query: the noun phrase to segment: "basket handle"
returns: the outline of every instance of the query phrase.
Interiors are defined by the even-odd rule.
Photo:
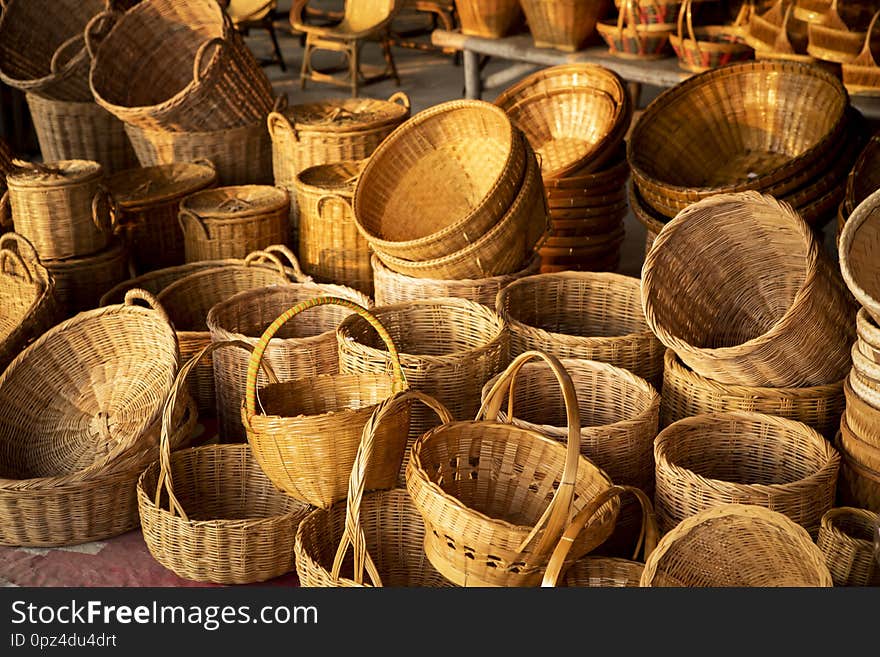
[[[253,352],[253,346],[243,341],[237,340],[214,342],[202,348],[180,368],[177,374],[171,391],[166,399],[163,411],[160,440],[160,450],[159,455],[160,469],[155,496],[155,506],[160,507],[162,488],[167,492],[169,503],[169,512],[173,515],[177,515],[185,521],[189,521],[185,511],[175,495],[173,487],[171,460],[170,435],[178,399],[185,387],[188,374],[193,370],[204,357],[221,348],[237,346]],[[277,383],[278,379],[268,362],[264,362],[263,368],[271,383]]]
[[[653,507],[649,498],[641,489],[631,486],[615,485],[599,494],[581,509],[567,528],[553,552],[546,568],[542,584],[545,588],[556,586],[567,556],[576,539],[600,508],[614,498],[628,492],[633,494],[640,503],[642,511],[642,523],[633,558],[637,559],[641,550],[643,554],[642,562],[644,562],[656,546],[659,538],[659,531]]]
[[[337,194],[324,194],[317,200],[316,209],[318,216],[323,219],[323,209],[325,204],[330,201],[337,201],[350,208],[350,203],[343,197]]]
[[[74,44],[79,41],[83,41],[83,48],[85,44],[85,39],[84,34],[76,34],[63,42],[55,51],[50,61],[50,73],[54,75],[58,74],[63,64],[68,63],[73,57],[69,55]],[[61,60],[66,57],[67,59]]]
[[[13,228],[13,223],[11,213],[10,199],[9,190],[7,189],[0,198],[0,227],[5,228]]]
[[[199,231],[198,239],[206,241],[210,239],[206,227],[200,217],[193,212],[185,208],[181,208],[178,213],[178,222],[184,235],[193,230]]]
[[[874,14],[874,15],[867,29],[866,34],[865,41],[861,52],[858,58],[866,58],[870,57],[876,67],[876,61],[874,60],[873,53],[870,46],[871,38],[874,29],[880,16],[880,10]]]
[[[244,266],[249,267],[266,259],[276,266],[278,273],[286,279],[287,275],[282,262],[275,254],[261,250],[252,252],[245,257],[243,261]]]
[[[117,11],[107,10],[95,15],[87,24],[84,31],[85,46],[90,58],[94,60],[97,49],[115,25],[121,15]]]
[[[411,110],[411,102],[407,94],[402,91],[397,91],[388,98],[388,102],[397,103],[403,106],[407,111]]]
[[[269,133],[271,137],[276,137],[279,131],[285,131],[289,133],[295,141],[298,141],[298,135],[291,122],[287,117],[285,113],[288,109],[286,96],[278,96],[275,101],[273,109],[267,116],[267,125]]]
[[[277,244],[264,247],[263,249],[253,254],[263,259],[268,259],[276,263],[280,260],[286,260],[288,265],[293,271],[293,279],[297,282],[313,282],[312,277],[304,273],[296,256],[290,248],[283,244]],[[286,275],[283,263],[280,270]]]
[[[91,205],[91,214],[93,223],[99,232],[112,234],[117,232],[118,227],[117,222],[119,217],[118,210],[118,206],[109,190],[101,184],[93,197]],[[107,207],[107,221],[102,220],[101,207],[102,201]]]
[[[29,285],[34,283],[34,271],[25,259],[25,255],[22,250],[26,251],[31,263],[38,262],[37,255],[32,245],[22,237],[14,233],[6,233],[0,237],[0,272],[13,277],[23,278]],[[13,270],[7,270],[7,264],[9,260],[14,261],[15,266]],[[14,244],[15,248],[8,248]]]
[[[477,422],[482,417],[490,421],[496,421],[505,396],[505,388],[508,388],[508,417],[514,417],[513,402],[516,377],[523,366],[531,360],[543,359],[553,372],[561,388],[566,408],[568,427],[566,458],[560,483],[544,513],[518,549],[521,553],[546,524],[546,529],[534,552],[538,554],[548,553],[554,548],[568,523],[568,518],[573,500],[580,453],[581,426],[579,408],[575,389],[571,378],[558,358],[552,354],[531,350],[518,355],[494,383],[483,402],[476,417]]]
[[[354,571],[353,580],[359,584],[363,584],[365,567],[373,586],[382,586],[381,578],[366,548],[366,539],[360,522],[360,509],[365,486],[367,468],[372,456],[377,431],[383,420],[409,399],[419,400],[436,412],[443,424],[451,422],[452,417],[447,408],[437,400],[427,394],[412,390],[407,390],[395,394],[381,402],[374,411],[364,427],[349,481],[347,500],[345,528],[335,555],[331,576],[334,580],[338,580],[343,562],[349,546],[351,546],[354,554]]]
[[[257,370],[270,341],[285,323],[295,316],[311,308],[324,305],[338,305],[348,309],[364,318],[377,332],[388,350],[392,361],[394,381],[393,391],[397,392],[406,388],[406,381],[400,362],[398,351],[386,329],[382,325],[367,309],[349,300],[330,296],[320,296],[300,303],[284,312],[267,328],[259,339],[256,347],[248,364],[245,400],[248,420],[256,414],[257,382]]]
[[[173,323],[161,304],[155,296],[146,290],[139,288],[132,288],[125,293],[124,300],[124,305],[130,306],[137,305],[138,301],[143,302],[150,309],[158,313],[168,324],[173,326]]]
[[[203,75],[202,64],[206,62],[210,64],[211,58],[206,59],[208,51],[213,49],[212,57],[217,55],[223,51],[227,44],[226,40],[220,37],[213,37],[201,45],[196,53],[193,64],[193,80],[200,81]]]
[[[687,26],[690,40],[693,40],[694,48],[698,58],[699,65],[702,65],[702,53],[700,49],[699,42],[695,34],[693,25],[692,8],[693,4],[691,0],[685,0],[679,13],[679,36],[681,39],[681,15],[683,11],[686,15]]]

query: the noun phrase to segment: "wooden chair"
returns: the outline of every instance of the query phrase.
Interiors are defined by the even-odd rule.
[[[294,0],[290,15],[292,29],[306,35],[300,81],[304,89],[308,80],[350,87],[354,98],[358,95],[358,86],[393,77],[399,86],[400,80],[391,50],[389,35],[390,23],[402,5],[402,0],[346,0],[343,19],[335,25],[321,26],[307,24],[303,19],[303,13],[309,0]],[[379,41],[385,61],[385,68],[377,74],[367,75],[361,61],[360,52],[366,41]],[[312,56],[317,49],[345,54],[347,66],[340,68],[319,70],[312,65]],[[342,79],[330,73],[347,70],[348,79]]]
[[[278,64],[282,72],[286,71],[287,67],[284,61],[274,25],[277,18],[277,0],[218,0],[229,15],[236,29],[244,35],[247,35],[250,29],[265,29],[269,34],[273,47],[273,58],[266,61],[261,61],[261,64]]]

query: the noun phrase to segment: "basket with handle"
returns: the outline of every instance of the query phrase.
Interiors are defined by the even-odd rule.
[[[42,263],[55,281],[55,297],[60,317],[70,317],[81,311],[93,309],[99,306],[101,296],[130,277],[130,266],[127,251],[123,242],[114,238],[106,249],[90,255],[54,260],[44,259]]]
[[[610,4],[605,0],[521,0],[521,5],[536,47],[541,48],[553,48],[569,52],[580,50],[595,31],[597,22]]]
[[[738,33],[739,24],[728,25],[706,25],[693,28],[693,0],[686,0],[681,5],[677,22],[677,33],[670,35],[670,44],[678,57],[680,66],[687,71],[700,72],[735,62],[752,59],[754,55],[752,47],[746,44]],[[743,3],[742,7],[746,8],[749,3]],[[687,33],[683,32],[686,24]],[[741,12],[740,17],[746,17]]]
[[[799,20],[808,23],[820,23],[828,12],[832,4],[832,0],[795,0],[794,5],[794,16]]]
[[[186,378],[202,357],[218,350],[232,351],[232,347],[252,350],[253,346],[235,341],[215,343],[205,346],[181,367],[164,407],[159,458],[146,469],[138,480],[137,491],[139,513],[145,541],[153,557],[163,565],[185,579],[224,584],[260,583],[294,569],[293,544],[297,526],[309,511],[309,507],[277,490],[259,467],[248,444],[208,445],[172,453],[169,441],[169,421],[181,395],[187,392]]]
[[[522,12],[519,0],[455,0],[455,6],[461,26],[462,34],[490,38],[502,38],[506,36],[515,28],[522,18]]]
[[[762,507],[745,504],[730,504],[705,510],[685,520],[662,538],[647,560],[640,582],[641,587],[668,586],[673,580],[686,587],[833,587],[832,576],[825,564],[822,553],[805,530],[782,514]]]
[[[0,234],[0,321],[0,372],[31,341],[39,336],[55,323],[57,309],[54,297],[54,280],[40,261],[31,244],[24,238],[14,233]]]
[[[880,71],[871,46],[871,42],[880,12],[879,10],[871,20],[865,36],[864,43],[856,57],[841,65],[842,76],[845,87],[850,94],[863,94],[876,95],[880,89]]]
[[[851,293],[875,322],[880,321],[880,279],[873,264],[872,255],[880,237],[880,191],[875,191],[857,206],[847,220],[841,233],[838,248],[841,273]]]
[[[618,15],[615,21],[598,21],[596,28],[603,40],[607,43],[610,53],[614,56],[626,59],[643,60],[651,60],[665,58],[669,53],[669,40],[674,29],[673,25],[666,25],[640,24],[637,19],[636,4],[635,0],[628,0],[618,8]],[[666,29],[656,29],[662,26]]]
[[[366,308],[371,306],[369,298],[351,288],[305,281],[246,290],[214,305],[208,313],[206,321],[213,342],[236,340],[255,346],[268,325],[286,310],[304,301],[321,296],[344,298]],[[338,351],[335,333],[337,327],[350,313],[349,309],[336,305],[329,304],[316,307],[288,324],[271,339],[263,357],[283,382],[339,373]],[[224,438],[231,441],[245,441],[246,433],[241,416],[241,407],[247,386],[247,364],[249,356],[240,350],[224,350],[212,355],[219,427]],[[257,382],[258,388],[267,385],[268,380],[260,373]]]
[[[850,16],[850,22],[856,25],[856,29],[851,28],[844,19],[838,7],[838,0],[832,0],[828,10],[819,22],[808,22],[807,27],[808,38],[807,53],[818,59],[842,64],[852,61],[863,48],[863,44],[868,38],[868,32],[857,30],[860,22],[857,16]],[[865,27],[863,22],[860,27]]]
[[[874,535],[880,525],[880,515],[867,510],[850,507],[837,507],[826,512],[822,519],[817,541],[818,546],[825,556],[825,562],[833,578],[835,586],[880,586],[880,565],[874,559]]]
[[[430,396],[412,390],[397,393],[378,404],[365,425],[350,476],[347,499],[339,502],[326,509],[317,509],[301,522],[297,531],[295,547],[297,571],[301,585],[309,587],[350,587],[373,586],[408,587],[448,587],[452,584],[438,573],[427,559],[424,550],[424,523],[405,490],[398,488],[365,493],[366,478],[383,420],[393,418],[400,405],[419,400],[437,413],[442,422],[452,421],[448,411]]]

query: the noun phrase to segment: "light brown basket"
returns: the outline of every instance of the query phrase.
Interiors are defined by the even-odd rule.
[[[876,191],[868,196],[853,212],[847,220],[839,240],[839,259],[841,272],[851,293],[876,323],[880,317],[880,276],[877,275],[873,255],[880,239],[880,191]]]
[[[843,379],[850,366],[849,346],[854,338],[853,306],[834,267],[826,257],[810,228],[789,206],[754,191],[716,196],[692,205],[663,227],[646,258],[642,275],[642,299],[647,322],[660,341],[676,352],[683,362],[700,375],[729,385],[796,387],[826,384]]]
[[[671,23],[641,22],[640,8],[635,0],[619,3],[616,19],[597,21],[596,30],[608,46],[609,53],[613,56],[625,59],[638,60],[654,60],[666,57],[670,54],[669,41],[675,26]]]
[[[879,10],[873,17],[865,35],[864,44],[856,57],[848,62],[841,65],[842,77],[845,87],[850,94],[876,94],[880,88],[880,68],[877,64],[871,45],[871,40],[880,14]]]
[[[828,10],[819,22],[811,22],[807,23],[808,40],[807,53],[821,60],[839,63],[847,63],[853,60],[859,53],[867,37],[867,32],[853,29],[844,21],[838,8],[838,0],[832,0]]]
[[[553,48],[569,52],[578,51],[595,31],[598,19],[605,13],[610,3],[605,0],[598,1],[590,0],[521,0],[521,5],[534,40],[535,47]]]
[[[242,418],[250,445],[259,464],[276,486],[295,498],[325,509],[346,497],[349,480],[363,429],[378,404],[406,387],[407,383],[401,368],[394,342],[383,326],[368,310],[346,299],[323,296],[302,302],[282,313],[263,333],[248,364],[245,400],[242,406]],[[290,319],[312,308],[324,305],[338,305],[360,316],[378,335],[388,350],[394,366],[391,375],[384,372],[349,375],[325,374],[257,387],[257,371],[266,350],[277,331]],[[402,405],[377,436],[376,455],[366,475],[366,489],[389,489],[395,486],[405,447],[410,416],[409,405]]]
[[[880,409],[875,408],[867,401],[855,393],[848,377],[844,384],[846,403],[845,415],[846,423],[861,440],[875,448],[880,449]]]
[[[574,385],[557,358],[538,352],[527,352],[515,358],[480,408],[475,421],[458,421],[444,424],[423,434],[413,446],[406,473],[407,489],[426,524],[425,552],[436,569],[453,583],[463,586],[533,586],[539,583],[555,546],[573,517],[592,499],[613,486],[606,474],[579,453],[580,421]],[[568,420],[568,446],[529,430],[496,421],[507,387],[512,386],[522,365],[538,356],[549,363],[564,394]],[[578,559],[603,542],[612,532],[620,505],[616,498],[604,504],[585,531],[581,532],[572,547],[571,560]]]
[[[0,373],[16,357],[25,346],[52,326],[56,318],[56,306],[54,296],[55,281],[40,261],[31,244],[15,233],[7,233],[0,236],[0,310]]]
[[[874,537],[880,526],[880,515],[867,510],[850,507],[839,507],[829,510],[822,518],[817,544],[825,557],[825,562],[833,577],[835,586],[880,586],[880,567],[874,559]]]
[[[237,340],[254,346],[267,327],[286,310],[304,301],[320,296],[342,297],[368,309],[371,304],[368,298],[355,290],[342,286],[302,282],[246,290],[214,305],[208,313],[206,321],[213,342]],[[318,307],[285,326],[269,343],[263,357],[282,381],[336,374],[339,370],[335,329],[351,312],[347,309],[333,304]],[[240,415],[246,389],[248,356],[239,350],[224,350],[212,356],[220,433],[228,441],[243,442],[247,434]],[[258,388],[267,385],[269,380],[261,374],[257,381]]]
[[[876,471],[880,471],[880,449],[862,439],[862,437],[853,431],[850,427],[845,416],[841,419],[839,443],[841,450],[846,452],[852,459],[872,470]]]
[[[294,569],[293,544],[297,526],[309,511],[308,506],[291,498],[275,488],[258,466],[248,445],[210,445],[171,453],[168,437],[169,420],[177,404],[178,396],[187,394],[186,378],[202,357],[224,347],[249,347],[238,342],[221,342],[206,346],[181,367],[165,406],[158,461],[154,461],[139,478],[137,488],[138,508],[147,547],[158,562],[184,579],[225,584],[240,584],[266,581]]]
[[[247,185],[203,190],[189,195],[180,202],[179,220],[183,233],[186,258],[187,262],[245,257],[250,253],[274,244],[286,243],[289,234],[290,196],[286,189],[265,185]]]
[[[455,6],[461,26],[462,34],[490,38],[502,38],[508,35],[511,31],[521,21],[522,13],[519,0],[455,0]]]
[[[217,130],[250,124],[263,118],[272,110],[273,97],[270,81],[220,5],[209,0],[152,0],[138,5],[121,15],[101,14],[92,19],[86,29],[86,42],[92,57],[90,84],[96,102],[127,123],[148,129],[163,129],[172,131]],[[98,25],[112,21],[116,23],[103,38],[94,32]]]
[[[752,47],[746,44],[740,34],[740,25],[736,22],[730,25],[705,25],[694,28],[693,21],[693,9],[691,0],[686,0],[681,5],[677,22],[677,33],[670,35],[670,42],[678,57],[680,67],[691,72],[701,72],[732,63],[752,59],[754,55]],[[746,14],[741,10],[740,17],[746,18]],[[744,11],[749,3],[741,4]],[[683,32],[686,24],[687,33]]]
[[[496,302],[496,309],[509,325],[511,338],[511,354],[517,354],[529,350],[540,350],[564,358],[581,358],[605,362],[630,371],[650,382],[659,390],[662,381],[664,348],[651,332],[642,313],[638,279],[610,273],[561,272],[526,277],[512,283],[499,293]]]
[[[640,582],[641,587],[670,586],[670,579],[685,587],[832,587],[833,581],[821,552],[804,529],[782,514],[757,506],[742,504],[731,504],[705,510],[685,520],[662,538],[647,560]]]
[[[843,505],[866,509],[876,513],[880,513],[880,470],[872,468],[860,462],[842,446],[840,433],[834,442],[841,455],[841,463],[838,490],[838,502]]]
[[[752,412],[727,412],[706,414],[677,421],[658,434],[654,447],[656,464],[656,510],[661,531],[669,531],[681,521],[705,509],[730,503],[755,504],[783,513],[815,535],[822,516],[834,503],[840,456],[822,436],[806,425],[795,421]]]
[[[661,426],[665,427],[678,420],[702,414],[735,411],[756,412],[791,419],[812,427],[831,441],[838,430],[841,415],[846,405],[844,390],[845,380],[830,384],[797,388],[776,388],[727,385],[701,376],[684,365],[670,348],[665,354],[661,410]]]
[[[103,295],[130,276],[128,254],[122,242],[114,240],[106,249],[92,255],[58,260],[42,260],[43,264],[55,281],[55,296],[60,317],[70,317],[82,311],[97,308]]]

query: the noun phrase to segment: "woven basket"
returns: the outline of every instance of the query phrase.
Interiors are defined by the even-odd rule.
[[[90,86],[96,102],[127,123],[147,129],[162,129],[174,131],[210,131],[247,125],[265,118],[272,108],[273,96],[268,78],[221,7],[210,0],[153,0],[137,5],[115,19],[115,25],[102,39],[93,35],[93,29],[99,21],[113,20],[104,15],[95,16],[86,28],[86,40],[93,57],[90,74]]]
[[[752,59],[754,55],[752,47],[746,44],[738,33],[738,25],[711,25],[694,28],[692,15],[693,11],[691,0],[686,0],[681,5],[677,22],[677,33],[670,35],[670,42],[677,55],[681,68],[693,72],[701,72],[736,62]],[[683,32],[686,24],[687,33]]]
[[[572,52],[579,50],[594,33],[598,19],[604,14],[610,3],[605,0],[600,1],[588,0],[521,0],[521,5],[530,29],[536,47],[551,48]]]
[[[564,358],[580,358],[606,362],[629,371],[649,381],[659,390],[662,379],[664,349],[649,330],[642,313],[638,279],[607,273],[562,272],[527,277],[512,283],[499,293],[496,302],[496,309],[509,325],[511,338],[511,353],[515,355],[530,350],[539,350]]]
[[[634,183],[630,183],[629,188],[628,202],[633,215],[636,219],[646,230],[646,239],[645,254],[649,253],[656,238],[668,220],[665,216],[661,215],[645,204],[641,198],[637,187]]]
[[[815,535],[822,516],[834,503],[840,456],[822,436],[802,423],[749,411],[708,414],[677,421],[658,434],[654,447],[656,464],[656,509],[661,530],[669,531],[684,519],[706,509],[730,503],[755,504],[783,513]]]
[[[352,208],[354,189],[363,163],[350,161],[309,167],[298,174],[295,181],[296,231],[298,235],[299,254],[304,270],[319,280],[339,283],[356,289],[368,295],[373,295],[373,271],[370,264],[370,250],[367,242],[357,229]]]
[[[42,260],[43,264],[55,281],[55,296],[60,317],[70,317],[82,311],[97,308],[103,295],[130,276],[128,254],[122,242],[114,241],[104,250],[91,255],[59,260]]]
[[[728,385],[700,376],[681,363],[672,350],[667,350],[665,357],[661,410],[661,426],[665,427],[681,419],[707,413],[719,413],[735,411],[756,412],[790,419],[806,424],[825,436],[828,440],[832,440],[838,429],[841,415],[847,403],[844,394],[844,381],[824,385],[796,388],[775,388]]]
[[[676,352],[683,362],[700,375],[729,385],[792,387],[820,385],[841,380],[850,367],[849,347],[854,337],[852,316],[856,313],[835,270],[823,253],[811,230],[789,206],[755,192],[714,196],[691,206],[664,227],[645,259],[642,276],[642,299],[647,322],[660,341]],[[731,244],[743,244],[746,234],[751,247],[731,248]]]
[[[471,247],[506,215],[517,196],[527,171],[525,140],[501,109],[482,101],[463,100],[442,103],[420,113],[405,123],[376,149],[358,179],[353,206],[358,228],[377,253],[411,261],[423,261],[441,258]]]
[[[378,404],[408,386],[392,338],[379,321],[366,309],[346,299],[322,296],[297,304],[280,315],[263,333],[248,364],[245,400],[242,406],[242,419],[256,459],[276,486],[295,498],[325,509],[346,497],[348,482],[363,429]],[[392,374],[320,374],[258,388],[257,370],[270,341],[287,321],[305,311],[322,305],[338,305],[360,316],[374,330],[385,345],[393,362]],[[379,434],[376,457],[366,477],[368,489],[389,489],[395,486],[406,443],[405,435],[409,427],[409,404],[401,407]]]
[[[807,52],[818,59],[839,63],[846,63],[852,61],[860,52],[867,36],[866,32],[853,29],[845,22],[838,8],[838,0],[832,0],[831,4],[821,21],[807,23],[808,41]],[[854,25],[864,25],[861,21],[853,20]]]
[[[534,586],[540,582],[552,552],[572,518],[591,500],[611,487],[611,481],[600,469],[579,454],[580,422],[575,391],[570,378],[556,357],[537,352],[527,352],[515,358],[476,415],[477,420],[446,423],[423,434],[413,446],[406,473],[407,489],[426,524],[425,552],[436,569],[453,583],[463,586]],[[568,446],[536,433],[496,421],[506,388],[513,384],[521,366],[537,356],[549,362],[564,393],[568,418]],[[572,547],[572,561],[581,557],[609,537],[620,506],[616,498],[605,504],[593,518],[588,530],[581,532]]]
[[[497,39],[507,36],[521,22],[522,14],[519,0],[455,0],[455,6],[463,35],[474,36]]]
[[[121,121],[92,101],[76,102],[53,100],[28,93],[26,98],[44,162],[55,162],[63,160],[86,160],[98,162],[107,175],[138,166],[138,161]]]
[[[393,420],[399,406],[410,399],[422,401],[436,411],[444,423],[451,420],[447,410],[430,397],[413,391],[407,391],[386,399],[378,405],[365,425],[350,477],[348,499],[329,508],[315,510],[301,523],[297,532],[295,548],[297,571],[301,587],[350,587],[375,586],[410,587],[447,587],[451,584],[437,572],[426,558],[424,547],[425,528],[421,518],[405,490],[399,489],[372,492],[364,495],[366,480],[365,473],[370,466],[382,420],[389,417]],[[352,554],[347,556],[349,546]],[[342,575],[351,572],[351,576]]]
[[[825,557],[825,562],[833,577],[835,586],[880,586],[880,566],[876,563],[874,555],[874,536],[880,526],[880,515],[866,510],[849,507],[840,507],[829,510],[822,518],[817,544]]]
[[[669,40],[675,26],[669,23],[642,22],[638,2],[630,0],[619,5],[617,19],[597,22],[596,29],[608,46],[611,55],[625,59],[642,60],[650,60],[664,58],[669,54]]]
[[[854,392],[849,378],[844,384],[846,403],[845,415],[846,423],[861,440],[875,448],[880,449],[880,415],[880,411]]]
[[[245,257],[250,253],[274,244],[286,243],[288,236],[288,224],[290,212],[290,197],[286,190],[278,187],[257,185],[248,185],[205,190],[191,194],[180,202],[179,220],[183,233],[186,258],[187,262]]]
[[[686,587],[832,587],[833,581],[822,554],[805,530],[780,513],[752,505],[731,504],[706,510],[684,521],[661,539],[647,560],[640,583],[641,587],[668,586],[671,579]]]
[[[872,193],[856,207],[846,222],[839,241],[839,259],[841,271],[849,290],[876,323],[880,317],[880,277],[875,272],[873,254],[880,236],[880,190]]]
[[[368,298],[352,289],[340,286],[303,282],[244,291],[214,305],[208,313],[206,321],[213,342],[237,340],[254,346],[267,327],[286,310],[304,301],[320,296],[330,296],[347,299],[367,308],[371,305]],[[351,312],[347,309],[333,304],[318,307],[285,326],[269,343],[263,358],[283,382],[339,373],[338,352],[335,329]],[[220,434],[228,441],[243,442],[247,434],[240,415],[247,384],[247,368],[248,356],[239,350],[224,350],[213,355],[213,364]],[[265,376],[259,375],[256,385],[261,388],[269,382]]]
[[[16,232],[30,241],[42,259],[58,259],[93,254],[105,248],[109,243],[112,231],[110,207],[103,183],[103,170],[99,163],[81,160],[51,162],[47,165],[23,163],[7,175],[8,196],[0,200],[0,216],[5,214],[8,206]]]
[[[840,432],[839,443],[841,451],[845,452],[854,460],[872,470],[876,471],[880,471],[880,449],[862,439],[861,436],[854,432],[850,427],[845,417],[842,417],[840,425]]]
[[[880,514],[880,471],[862,463],[852,455],[848,453],[841,443],[841,437],[839,433],[835,445],[841,455],[841,463],[838,487],[838,500],[839,504],[865,509]]]
[[[880,14],[880,10],[873,17],[865,35],[864,45],[856,57],[848,62],[841,65],[842,77],[845,87],[850,94],[862,94],[875,95],[880,89],[880,71],[871,46],[871,40]]]
[[[212,445],[171,453],[168,437],[168,424],[179,395],[186,394],[186,378],[202,357],[224,347],[249,346],[234,342],[221,342],[206,346],[181,367],[165,406],[159,457],[140,477],[137,488],[138,506],[145,542],[152,555],[164,566],[185,579],[224,584],[239,584],[265,581],[290,571],[294,568],[293,546],[296,527],[310,509],[276,489],[258,466],[248,445]]]
[[[54,280],[42,264],[30,243],[16,233],[6,233],[0,237],[0,373],[7,365],[29,343],[54,325],[56,310],[54,295]]]
[[[126,242],[135,270],[141,272],[150,271],[183,264],[185,259],[183,234],[178,221],[179,204],[189,194],[217,185],[217,175],[210,161],[164,165],[121,171],[107,179],[106,184],[115,205],[117,227],[124,232]]]
[[[867,143],[858,157],[847,179],[844,217],[848,216],[863,201],[873,192],[880,188],[880,134],[875,134]]]

